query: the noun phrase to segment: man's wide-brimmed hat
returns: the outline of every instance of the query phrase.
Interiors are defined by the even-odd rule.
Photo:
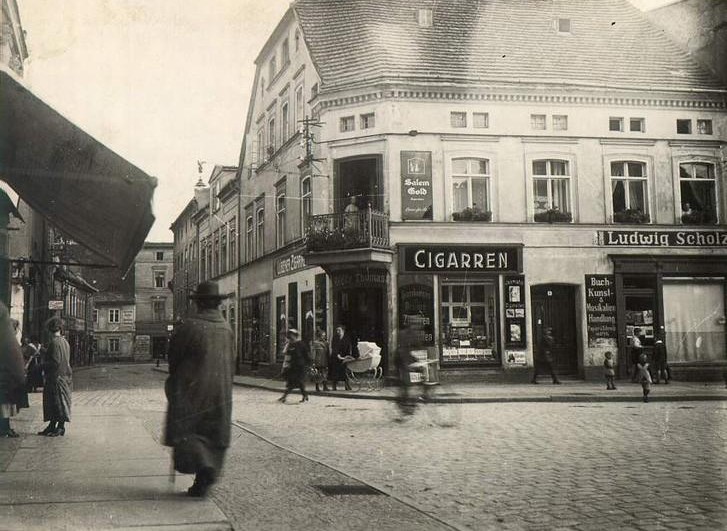
[[[206,281],[198,285],[198,288],[189,295],[189,298],[195,300],[220,300],[230,297],[226,294],[220,294],[218,283],[211,281]]]

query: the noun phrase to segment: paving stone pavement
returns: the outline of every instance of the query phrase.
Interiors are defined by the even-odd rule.
[[[723,402],[604,403],[566,404],[535,403],[427,405],[410,421],[397,424],[393,404],[384,401],[315,397],[306,403],[278,404],[274,393],[236,387],[234,417],[244,429],[235,431],[236,440],[229,452],[224,476],[212,492],[213,499],[238,529],[407,529],[605,530],[727,529],[727,404]],[[77,374],[74,402],[126,408],[145,420],[145,425],[158,439],[166,403],[161,388],[164,375],[142,366],[107,366]],[[359,484],[357,479],[380,488],[391,496],[324,496],[315,485]],[[453,428],[437,425],[441,420],[457,420]],[[283,447],[273,446],[249,433],[255,433]],[[286,447],[311,459],[289,453]],[[330,465],[336,472],[315,462]]]

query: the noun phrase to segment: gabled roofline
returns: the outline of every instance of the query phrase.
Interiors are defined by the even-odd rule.
[[[273,43],[276,42],[279,36],[282,32],[283,26],[287,24],[293,17],[294,2],[292,2],[275,28],[268,38],[255,59],[253,64],[259,65],[262,58],[264,56],[273,48]]]
[[[170,230],[174,231],[175,226],[180,222],[182,218],[186,216],[189,210],[194,206],[196,207],[196,202],[197,204],[196,198],[192,198],[187,204],[183,210],[171,224],[169,228]]]

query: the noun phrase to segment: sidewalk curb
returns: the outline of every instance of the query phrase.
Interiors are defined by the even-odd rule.
[[[626,395],[621,394],[603,395],[562,394],[506,397],[486,397],[466,396],[458,397],[436,396],[429,400],[434,403],[458,403],[462,404],[491,403],[573,403],[635,402],[643,403],[643,397],[638,389],[638,394]],[[723,395],[711,394],[687,394],[683,395],[653,395],[649,397],[649,402],[685,402],[708,401],[727,401],[727,394]],[[393,401],[398,400],[396,396],[381,395],[356,392],[328,391],[329,392],[308,391],[311,395],[315,396],[367,400],[382,400]],[[244,387],[278,393],[282,393],[284,389],[262,384],[243,382],[234,382],[235,386]],[[162,367],[151,367],[155,371],[168,374],[168,370]]]

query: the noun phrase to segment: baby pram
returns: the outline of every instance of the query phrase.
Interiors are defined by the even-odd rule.
[[[375,342],[358,341],[357,346],[360,357],[344,361],[346,372],[347,381],[353,390],[376,390],[381,389],[383,382],[383,370],[379,365],[381,361],[381,348]]]

